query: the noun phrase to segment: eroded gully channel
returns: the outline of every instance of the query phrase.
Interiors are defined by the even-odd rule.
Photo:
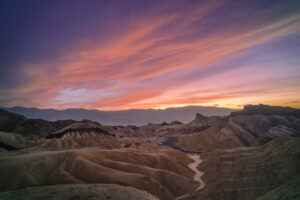
[[[197,168],[199,164],[203,162],[199,154],[203,152],[197,151],[193,151],[185,150],[179,147],[174,145],[174,144],[177,140],[177,137],[165,137],[168,139],[161,144],[163,146],[168,146],[172,148],[180,151],[184,153],[188,154],[188,157],[195,161],[191,163],[188,166],[191,170],[195,172],[195,174],[193,178],[194,181],[199,183],[199,186],[195,190],[191,192],[175,198],[175,200],[179,200],[183,199],[187,197],[193,193],[201,189],[205,186],[205,184],[201,178],[204,174],[204,173]]]

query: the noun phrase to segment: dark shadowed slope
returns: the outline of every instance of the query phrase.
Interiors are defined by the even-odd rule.
[[[16,150],[26,148],[28,143],[25,138],[22,137],[22,135],[13,133],[8,133],[0,131],[0,151],[1,149],[12,150]]]

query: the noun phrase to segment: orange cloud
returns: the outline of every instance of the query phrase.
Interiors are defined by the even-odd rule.
[[[24,73],[31,78],[31,82],[24,86],[14,89],[15,104],[45,107],[77,107],[109,109],[146,108],[157,108],[180,105],[217,104],[221,105],[236,104],[234,101],[245,103],[260,101],[264,102],[290,102],[298,97],[296,90],[300,88],[293,85],[296,81],[291,78],[286,81],[293,83],[287,90],[283,89],[288,84],[279,82],[287,77],[278,77],[281,71],[276,68],[275,82],[270,75],[264,82],[260,74],[270,71],[257,69],[258,73],[250,76],[253,72],[248,66],[249,76],[239,78],[243,75],[243,69],[236,73],[234,68],[230,73],[233,75],[225,76],[223,70],[217,67],[228,60],[247,54],[246,50],[263,44],[273,39],[284,37],[298,32],[300,25],[300,14],[285,15],[275,20],[271,19],[264,21],[245,29],[239,29],[239,23],[235,26],[228,24],[228,28],[220,29],[205,24],[206,17],[220,9],[227,2],[214,1],[205,3],[198,7],[187,7],[181,10],[175,9],[169,12],[161,12],[168,7],[150,10],[148,15],[143,15],[139,18],[128,20],[128,27],[125,31],[100,41],[96,38],[88,39],[86,43],[80,43],[65,49],[59,58],[26,67]],[[207,77],[200,76],[200,82],[195,75],[202,69],[212,73],[200,72]],[[253,68],[260,66],[267,68],[271,66],[257,62]],[[83,98],[75,101],[74,94]],[[250,78],[257,79],[259,83],[254,83]],[[280,94],[288,95],[285,99]],[[296,85],[300,83],[297,79]],[[276,100],[271,98],[276,96]]]

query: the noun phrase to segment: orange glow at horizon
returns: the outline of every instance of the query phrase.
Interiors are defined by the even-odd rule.
[[[150,7],[143,13],[138,11],[131,13],[126,17],[114,20],[118,13],[110,10],[102,14],[113,21],[98,28],[111,31],[107,34],[101,33],[88,37],[75,37],[71,44],[66,45],[56,51],[55,56],[46,59],[29,60],[21,61],[22,68],[17,70],[25,80],[11,88],[0,88],[0,101],[5,106],[19,106],[62,109],[67,108],[81,108],[105,110],[144,109],[161,109],[194,105],[201,106],[214,106],[240,109],[247,104],[267,104],[300,108],[300,62],[299,57],[300,19],[300,12],[283,12],[276,5],[268,10],[259,7],[245,8],[248,13],[232,12],[231,3],[226,1],[205,1],[201,3],[189,4],[181,2]],[[114,9],[111,4],[109,8]]]

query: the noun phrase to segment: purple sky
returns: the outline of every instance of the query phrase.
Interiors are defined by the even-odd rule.
[[[0,106],[19,106],[49,108],[63,108],[76,107],[109,110],[118,110],[132,108],[161,108],[190,105],[203,105],[239,108],[244,105],[261,103],[295,107],[300,108],[300,2],[295,0],[279,1],[274,0],[208,1],[171,0],[167,1],[117,1],[111,0],[63,1],[2,0],[0,4]]]

